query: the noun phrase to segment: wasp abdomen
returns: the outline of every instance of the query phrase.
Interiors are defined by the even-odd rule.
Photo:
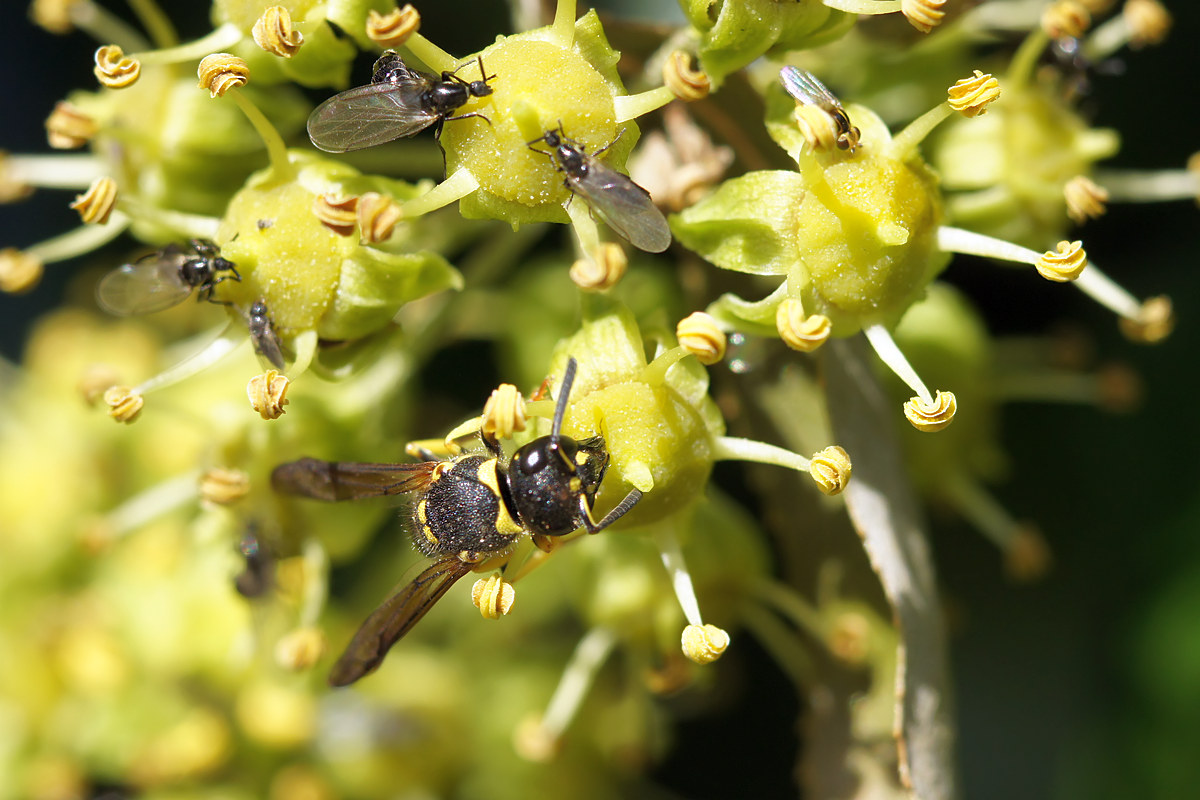
[[[496,458],[475,455],[458,459],[449,468],[438,472],[417,504],[414,514],[416,523],[415,541],[421,551],[429,556],[462,553],[494,553],[507,549],[523,529],[510,509],[503,469]]]

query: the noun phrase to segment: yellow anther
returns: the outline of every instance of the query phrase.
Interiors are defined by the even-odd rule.
[[[324,633],[317,627],[302,627],[290,632],[279,639],[275,646],[274,655],[276,663],[284,669],[297,672],[309,669],[321,659],[327,650],[327,642]]]
[[[215,53],[207,56],[200,61],[197,71],[199,87],[209,90],[212,98],[223,96],[228,90],[244,85],[248,82],[249,72],[247,63],[239,57],[226,53]]]
[[[421,19],[419,13],[410,3],[384,14],[373,10],[369,10],[366,25],[366,34],[370,39],[381,47],[390,49],[401,46],[415,33],[419,30]]]
[[[854,667],[864,666],[870,653],[871,633],[870,621],[859,611],[846,611],[837,615],[827,635],[826,642],[831,654],[844,663]]]
[[[1137,47],[1160,44],[1169,33],[1173,20],[1166,8],[1157,0],[1127,0],[1122,9],[1122,16],[1130,30],[1132,44]]]
[[[943,8],[947,0],[901,0],[901,12],[912,26],[923,33],[928,33],[935,27],[940,25],[945,15]]]
[[[356,211],[357,225],[362,243],[373,244],[385,241],[391,237],[397,225],[403,216],[400,206],[389,196],[374,192],[366,192],[358,198]]]
[[[695,56],[681,50],[676,50],[670,54],[663,67],[663,83],[679,98],[687,102],[703,99],[711,92],[711,81],[707,73],[702,70]]]
[[[1069,242],[1065,240],[1059,242],[1054,251],[1046,251],[1035,265],[1038,272],[1045,279],[1056,282],[1067,282],[1075,280],[1087,265],[1087,255],[1080,241]]]
[[[126,56],[118,45],[105,45],[96,50],[94,58],[95,62],[94,73],[97,79],[103,86],[114,89],[125,88],[133,84],[139,78],[141,66],[139,61],[135,58]]]
[[[913,427],[922,432],[936,432],[946,427],[951,423],[956,412],[956,398],[952,392],[938,390],[932,403],[928,403],[919,397],[910,398],[904,405],[905,416]]]
[[[290,382],[286,376],[281,375],[275,370],[269,370],[264,373],[253,378],[247,383],[247,395],[253,409],[259,413],[264,420],[273,420],[285,413],[284,407],[288,402],[286,396]]]
[[[117,384],[119,377],[115,369],[106,364],[93,364],[85,368],[75,387],[88,406],[95,406],[102,399],[106,390]]]
[[[683,632],[681,640],[683,654],[694,662],[702,665],[711,663],[718,659],[726,650],[730,642],[730,638],[727,632],[711,624],[703,625],[688,625]]]
[[[1116,0],[1078,0],[1094,17],[1101,15],[1109,11],[1115,4]]]
[[[514,432],[525,431],[527,419],[525,401],[517,387],[511,384],[502,384],[492,392],[484,407],[481,428],[484,433],[498,439],[510,438]]]
[[[788,347],[803,352],[812,352],[826,342],[831,333],[832,324],[828,317],[818,314],[805,317],[801,302],[793,298],[786,298],[778,306],[776,316],[777,329],[781,338]]]
[[[109,407],[109,415],[118,422],[131,423],[137,418],[144,405],[144,398],[130,387],[126,386],[112,386],[105,391],[103,397],[104,401]]]
[[[358,217],[357,213],[359,198],[355,196],[343,197],[330,193],[316,196],[313,201],[312,208],[313,212],[321,223],[334,232],[342,236],[350,236],[355,232],[358,222]]]
[[[1106,205],[1109,198],[1108,191],[1085,176],[1079,175],[1068,181],[1064,187],[1064,197],[1069,217],[1077,223],[1082,223],[1089,219],[1095,219],[1106,213]]]
[[[44,270],[41,260],[23,251],[13,248],[4,248],[0,253],[0,292],[12,294],[20,294],[32,290],[39,282]]]
[[[712,316],[704,312],[694,312],[677,324],[676,335],[678,343],[705,365],[712,365],[720,362],[724,357],[726,350],[726,336]]]
[[[59,101],[45,122],[45,126],[49,145],[56,149],[73,149],[83,146],[96,134],[98,127],[94,119],[81,111],[78,107],[66,101]]]
[[[471,591],[472,603],[479,609],[482,616],[488,619],[496,619],[508,614],[515,600],[515,588],[498,574],[494,574],[486,578],[478,579],[474,584]]]
[[[593,291],[606,290],[618,283],[625,273],[627,266],[627,258],[623,249],[617,243],[607,242],[601,244],[591,258],[585,258],[575,261],[569,271],[569,275],[573,282],[582,289]]]
[[[78,212],[83,222],[89,224],[103,224],[107,222],[116,202],[117,194],[117,184],[111,177],[103,176],[93,181],[89,188],[82,194],[76,196],[70,207]]]
[[[1172,332],[1175,320],[1171,301],[1166,295],[1147,299],[1143,302],[1137,319],[1133,320],[1121,318],[1120,327],[1124,335],[1131,340],[1143,343],[1156,343],[1164,339]]]
[[[219,505],[229,505],[248,495],[250,488],[250,479],[248,474],[242,470],[220,467],[215,467],[208,470],[200,477],[199,484],[200,496],[202,500]]]
[[[0,149],[0,204],[12,203],[26,198],[33,193],[35,188],[16,175],[11,167],[8,154]]]
[[[74,28],[71,12],[72,7],[79,4],[83,0],[33,0],[29,9],[30,18],[36,25],[53,34],[63,35],[71,32]]]
[[[302,34],[293,28],[290,13],[284,6],[273,6],[264,10],[252,29],[252,38],[264,50],[277,56],[290,58],[298,51],[304,40]]]
[[[1005,571],[1012,580],[1020,582],[1030,582],[1044,577],[1052,565],[1052,555],[1049,547],[1041,533],[1035,526],[1024,524],[1015,530],[1012,538],[1005,547],[1004,556]]]
[[[814,105],[798,105],[793,112],[801,132],[810,148],[814,150],[833,150],[838,149],[838,141],[841,134],[836,121],[829,113]]]
[[[969,118],[985,113],[988,106],[1000,97],[1000,85],[998,79],[975,69],[972,77],[959,80],[947,90],[948,102],[952,109]]]
[[[840,494],[846,487],[851,477],[852,466],[847,452],[839,446],[834,445],[825,448],[812,456],[810,464],[810,475],[823,493],[830,496]]]
[[[535,763],[549,763],[562,751],[562,739],[547,729],[540,715],[532,714],[522,719],[517,725],[513,734],[513,748],[522,758]]]
[[[1083,35],[1091,26],[1091,15],[1086,7],[1077,0],[1058,0],[1046,8],[1041,17],[1041,28],[1051,39],[1072,38],[1077,38]]]

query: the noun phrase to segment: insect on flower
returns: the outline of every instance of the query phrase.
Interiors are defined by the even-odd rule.
[[[445,121],[474,117],[487,118],[477,112],[452,115],[473,97],[482,97],[493,94],[488,82],[496,78],[485,73],[481,57],[477,60],[482,80],[468,82],[453,72],[442,72],[440,77],[409,68],[395,51],[387,51],[375,62],[371,84],[342,92],[324,101],[310,115],[307,126],[310,139],[316,147],[327,152],[343,152],[375,146],[398,138],[411,136],[431,126],[437,138]]]
[[[446,460],[436,460],[432,453],[422,452],[428,460],[416,464],[328,462],[309,457],[277,466],[271,477],[275,491],[326,501],[335,501],[414,493],[411,534],[419,551],[435,560],[412,581],[387,598],[365,621],[329,675],[330,685],[345,686],[376,670],[388,650],[416,624],[454,583],[483,561],[508,553],[522,535],[529,534],[538,546],[548,549],[548,537],[562,536],[583,527],[593,534],[604,529],[631,510],[643,494],[635,488],[599,522],[590,511],[608,464],[608,454],[601,436],[577,441],[560,433],[576,369],[576,361],[570,358],[559,391],[550,434],[531,441],[506,458],[495,438],[480,435],[488,454],[462,454]]]
[[[247,315],[247,325],[256,352],[263,356],[277,369],[282,370],[285,364],[281,343],[276,332],[265,301],[259,299],[251,307]]]
[[[240,280],[235,264],[221,257],[218,245],[206,239],[192,239],[185,247],[173,243],[132,263],[122,265],[104,276],[97,285],[96,296],[99,306],[107,312],[121,316],[138,315],[160,311],[180,303],[198,289],[198,300],[211,300],[214,286],[226,279]]]
[[[653,203],[650,194],[627,176],[605,165],[597,157],[614,144],[616,140],[592,154],[587,153],[579,143],[567,137],[560,122],[559,127],[528,143],[529,148],[550,158],[558,170],[564,174],[566,184],[571,191],[583,197],[593,211],[618,234],[640,249],[649,252],[663,252],[671,243],[671,234],[666,219]],[[542,142],[552,149],[548,152],[534,146]]]
[[[780,72],[780,79],[787,93],[803,105],[816,107],[831,117],[838,132],[837,141],[837,148],[853,153],[857,147],[861,136],[860,130],[852,125],[848,115],[838,98],[813,74],[789,65],[782,68]]]

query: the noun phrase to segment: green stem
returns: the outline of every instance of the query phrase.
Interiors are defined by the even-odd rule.
[[[460,167],[455,173],[423,195],[414,198],[404,203],[401,208],[404,218],[409,219],[444,207],[470,194],[480,188],[477,179],[464,167]]]
[[[809,459],[789,450],[763,442],[734,437],[719,436],[713,438],[713,460],[734,460],[749,461],[788,468],[807,473],[811,464]]]
[[[227,92],[233,99],[258,133],[267,148],[272,176],[280,183],[293,179],[295,175],[295,170],[288,158],[286,144],[271,122],[238,88],[234,87]]]
[[[106,225],[85,224],[73,230],[27,248],[26,253],[46,264],[66,260],[96,250],[116,238],[128,228],[129,217],[119,212],[114,212]]]
[[[167,48],[172,47],[178,43],[178,35],[169,18],[154,0],[127,0],[144,27],[148,32],[158,48]]]
[[[917,147],[934,128],[954,113],[948,102],[944,102],[929,110],[908,125],[899,133],[894,136],[889,147],[890,152],[897,160],[904,161],[912,157]]]
[[[244,36],[239,28],[231,23],[226,23],[198,40],[167,48],[140,52],[135,55],[143,65],[168,64],[199,60],[211,54],[226,51],[242,40]]]
[[[452,71],[456,64],[456,59],[448,53],[435,45],[419,33],[414,33],[405,43],[403,47],[425,65],[435,72]]]
[[[141,33],[96,3],[86,0],[69,6],[69,16],[72,23],[101,43],[109,43],[118,45],[127,53],[150,49],[150,44]]]

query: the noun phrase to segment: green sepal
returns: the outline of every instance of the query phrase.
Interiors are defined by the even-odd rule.
[[[718,320],[732,325],[741,332],[768,337],[777,337],[776,315],[778,306],[787,295],[787,286],[786,282],[760,301],[748,301],[731,293],[724,294],[706,309],[708,313]]]
[[[392,319],[398,308],[408,302],[445,289],[461,289],[463,285],[462,275],[440,255],[429,251],[407,254],[389,253],[375,248],[363,246],[355,250],[353,254],[342,262],[339,281],[333,302],[321,326],[322,337],[338,340],[355,339],[378,330]]]

